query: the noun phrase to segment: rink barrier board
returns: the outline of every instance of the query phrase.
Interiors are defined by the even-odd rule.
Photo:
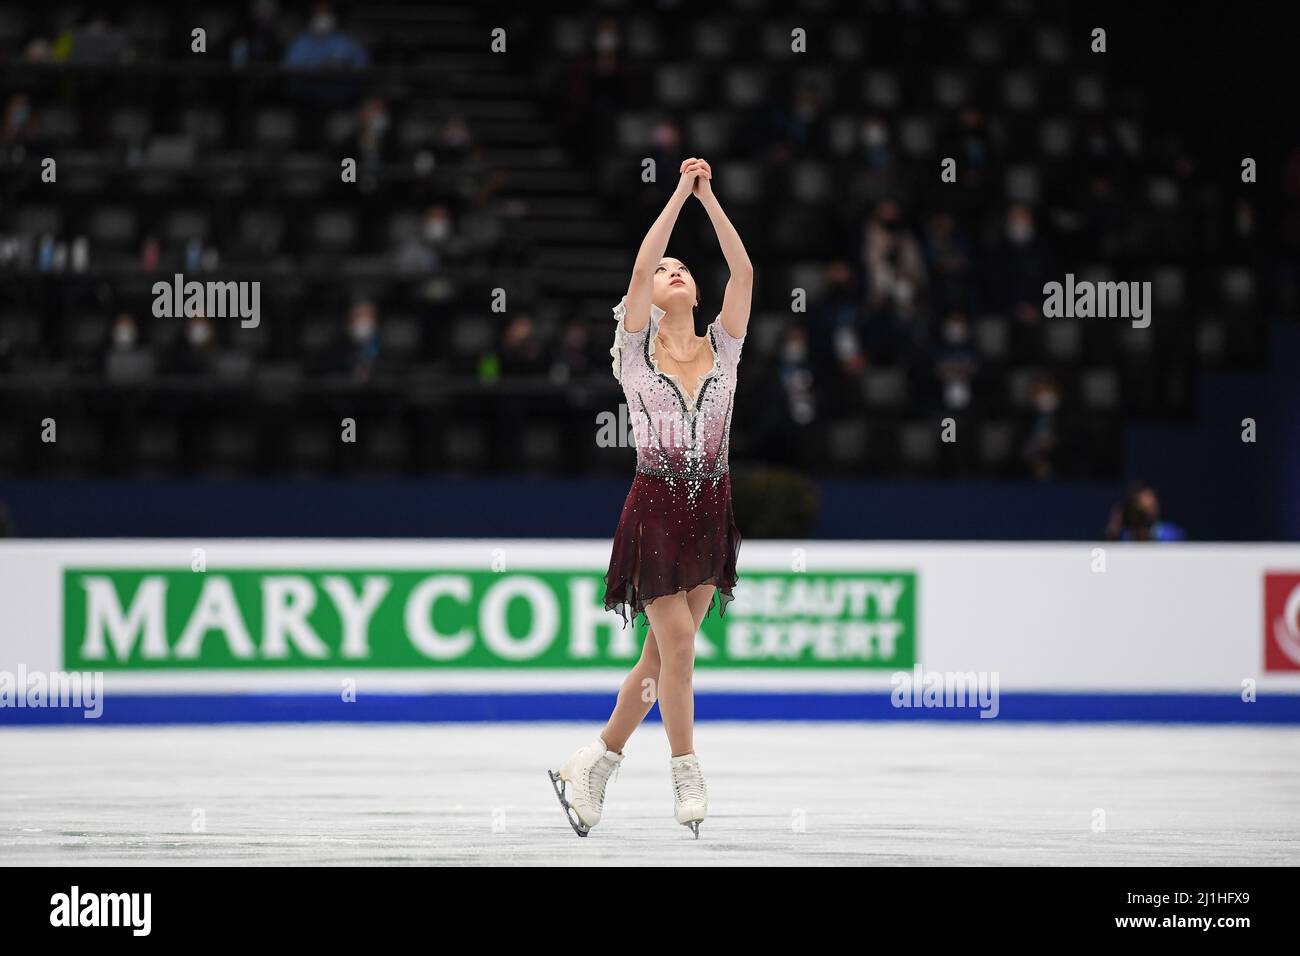
[[[300,694],[116,695],[106,699],[101,716],[88,720],[81,709],[48,707],[0,708],[0,726],[75,725],[135,725],[328,722],[335,723],[410,722],[433,723],[517,722],[604,722],[617,696],[611,693],[521,694],[515,693],[461,693],[457,694],[371,695],[347,703],[335,695]],[[1236,696],[1209,694],[999,694],[996,717],[981,717],[977,707],[899,708],[886,694],[818,693],[696,693],[696,721],[910,721],[1145,723],[1300,725],[1300,695],[1284,694],[1263,696],[1249,704]],[[657,705],[646,719],[659,721]]]
[[[609,542],[481,540],[186,540],[0,541],[0,672],[105,671],[105,722],[602,720],[640,647],[633,630],[603,624],[592,603]],[[755,541],[744,546],[737,595],[725,621],[709,620],[701,635],[717,647],[727,628],[782,619],[764,585],[860,577],[867,582],[905,581],[907,601],[892,619],[905,639],[893,659],[774,662],[697,655],[696,688],[701,720],[979,720],[975,709],[897,709],[883,688],[910,664],[928,673],[994,675],[999,689],[1000,719],[1225,723],[1300,723],[1300,658],[1282,640],[1300,641],[1300,546],[1289,544],[943,543]],[[554,645],[528,659],[509,657],[515,635],[462,620],[476,640],[471,654],[422,664],[390,642],[409,639],[400,612],[375,629],[372,660],[233,660],[204,651],[197,659],[95,661],[77,653],[85,618],[71,601],[80,585],[78,568],[119,581],[119,599],[128,601],[142,574],[161,573],[178,597],[204,576],[226,576],[260,654],[266,641],[256,600],[259,578],[301,575],[325,608],[324,576],[340,578],[358,593],[365,575],[386,575],[408,595],[429,576],[461,577],[475,593],[466,609],[489,606],[476,591],[500,579],[544,594],[583,591],[556,615]],[[80,714],[0,706],[0,725],[81,721]],[[193,594],[159,616],[173,645],[192,614]],[[854,623],[852,615],[804,610],[787,618],[815,625]],[[355,680],[359,699],[340,710],[339,680]],[[205,571],[188,570],[196,548],[205,553]],[[321,628],[334,653],[340,632]],[[484,574],[499,562],[507,569],[501,579]]]

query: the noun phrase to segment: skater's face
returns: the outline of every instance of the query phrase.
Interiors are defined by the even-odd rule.
[[[688,267],[675,258],[663,258],[654,272],[653,302],[666,311],[685,309],[688,311],[698,304],[698,293],[695,281]]]

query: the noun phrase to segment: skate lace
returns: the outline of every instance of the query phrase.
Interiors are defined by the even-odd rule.
[[[705,787],[701,768],[697,762],[692,761],[676,765],[674,769],[674,787],[676,798],[680,802],[705,800]]]
[[[615,780],[617,776],[617,772],[621,765],[602,758],[592,765],[588,772],[588,788],[598,802],[603,803],[604,792],[612,770]]]

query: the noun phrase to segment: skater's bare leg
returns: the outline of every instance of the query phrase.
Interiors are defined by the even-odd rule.
[[[694,709],[693,693],[694,641],[697,625],[687,594],[679,592],[656,599],[646,606],[647,617],[655,631],[661,662],[658,687],[660,710],[673,757],[693,752],[693,731]],[[694,591],[705,590],[706,596],[711,595],[712,585],[704,585]]]
[[[653,626],[648,629],[641,657],[621,686],[616,705],[601,736],[607,748],[620,753],[633,732],[643,721],[656,700],[661,661]],[[696,632],[707,613],[714,591],[714,585],[701,585],[689,591],[687,598]]]
[[[601,735],[606,747],[613,751],[620,753],[632,733],[642,721],[654,703],[660,671],[660,658],[653,627],[647,633],[640,659],[626,677],[620,689],[616,705]]]

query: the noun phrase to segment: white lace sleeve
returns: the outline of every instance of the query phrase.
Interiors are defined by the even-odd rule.
[[[616,379],[621,381],[623,351],[630,335],[640,336],[647,330],[653,327],[666,312],[652,303],[650,308],[651,319],[646,328],[636,333],[629,333],[626,329],[624,323],[626,308],[626,294],[613,309],[616,325],[614,340],[613,344],[609,351],[612,358],[612,371]]]

